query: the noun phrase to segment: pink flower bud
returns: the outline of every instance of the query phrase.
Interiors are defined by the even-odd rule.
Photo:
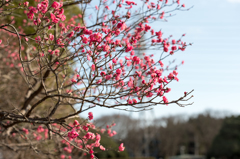
[[[119,147],[119,151],[124,151],[125,147],[124,148],[123,143],[121,143]]]

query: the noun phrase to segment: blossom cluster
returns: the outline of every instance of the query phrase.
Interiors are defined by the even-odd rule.
[[[75,147],[94,158],[96,149],[107,150],[106,146],[101,144],[101,133],[111,137],[118,133],[111,129],[115,124],[109,125],[104,129],[99,130],[90,121],[94,117],[92,112],[88,112],[88,122],[77,120],[70,124],[66,122],[87,110],[96,107],[102,107],[128,110],[127,106],[140,111],[156,105],[167,105],[173,103],[183,106],[179,102],[186,101],[189,93],[185,92],[183,97],[172,101],[168,100],[167,94],[173,90],[170,86],[171,82],[178,81],[178,65],[171,67],[165,64],[166,58],[185,50],[189,44],[183,41],[185,34],[178,38],[171,36],[166,36],[161,29],[151,24],[157,20],[165,22],[170,12],[164,9],[171,4],[168,0],[160,0],[156,2],[149,0],[143,0],[142,10],[133,10],[140,5],[134,1],[115,0],[111,1],[104,0],[93,8],[94,4],[82,2],[79,14],[67,18],[64,9],[74,4],[62,1],[36,0],[33,6],[27,1],[17,4],[16,8],[23,12],[23,25],[15,28],[16,17],[11,17],[11,22],[1,25],[0,29],[7,38],[1,37],[0,44],[5,56],[1,59],[6,66],[13,70],[18,69],[13,74],[19,73],[27,84],[26,94],[19,107],[20,113],[5,113],[3,127],[6,127],[24,122],[33,124],[20,130],[21,134],[15,132],[11,134],[28,142],[29,138],[39,141],[51,139],[51,135],[57,136],[62,145],[62,153],[60,158],[71,158],[71,153]],[[176,6],[175,10],[183,10],[186,4],[180,4],[180,0],[171,3]],[[65,110],[68,106],[74,109],[74,112],[56,115],[61,109]],[[117,150],[124,151],[125,147],[122,142]],[[6,1],[3,6],[8,8],[10,1]],[[92,14],[86,14],[85,10],[90,8]],[[9,38],[13,39],[11,45],[8,44]],[[73,105],[79,105],[75,109]],[[46,113],[47,108],[50,112]],[[30,129],[31,125],[35,128]],[[29,30],[33,31],[27,34]]]

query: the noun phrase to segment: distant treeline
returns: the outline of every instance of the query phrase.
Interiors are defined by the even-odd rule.
[[[203,155],[209,158],[215,157],[216,158],[240,158],[240,116],[218,115],[221,113],[215,113],[212,111],[205,111],[207,112],[188,117],[185,115],[178,115],[159,118],[152,121],[146,125],[144,119],[134,119],[124,115],[114,115],[101,117],[96,121],[99,126],[106,124],[110,121],[114,121],[116,125],[115,129],[118,133],[115,138],[124,142],[125,145],[130,157],[140,157],[149,156],[157,158],[167,158],[171,156],[179,155],[183,153],[188,154]]]

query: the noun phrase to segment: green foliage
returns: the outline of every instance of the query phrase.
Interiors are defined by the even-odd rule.
[[[240,116],[234,117],[236,116],[231,116],[233,117],[229,117],[224,120],[222,127],[219,133],[215,138],[212,144],[212,146],[208,154],[209,157],[215,157],[234,158],[239,158],[240,156]]]
[[[105,147],[106,147],[106,151],[97,151],[99,152],[95,154],[97,158],[120,158],[124,159],[122,158],[127,158],[128,156],[128,154],[126,150],[122,152],[115,151],[118,150],[118,146],[121,145],[115,141],[115,140],[104,135],[101,135],[101,139],[100,143]]]

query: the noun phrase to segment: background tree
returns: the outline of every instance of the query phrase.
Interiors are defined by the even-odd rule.
[[[161,143],[160,145],[160,149],[163,156],[172,156],[180,154],[180,147],[183,146],[185,147],[185,153],[189,154],[202,155],[206,155],[211,145],[214,138],[219,131],[222,123],[222,118],[213,115],[206,111],[205,113],[190,117],[188,119],[184,116],[169,117],[165,119],[165,124],[159,128],[159,135]]]
[[[112,124],[108,121],[116,121],[116,127],[114,127],[114,130],[118,130],[119,132],[115,137],[118,139],[122,139],[130,156],[133,157],[144,157],[146,152],[145,153],[146,135],[148,138],[149,156],[158,158],[161,157],[168,157],[178,155],[180,154],[180,147],[185,146],[185,153],[190,154],[203,155],[207,155],[207,154],[211,147],[213,140],[219,132],[224,117],[213,111],[206,111],[204,113],[192,116],[180,115],[158,118],[148,125],[144,127],[141,119],[135,119],[128,117],[125,115],[112,115],[102,117],[97,119],[98,123],[95,125],[101,126],[105,124]],[[125,128],[120,131],[120,127],[123,127]],[[124,124],[129,126],[124,127]],[[146,131],[149,134],[145,135]]]
[[[240,156],[240,116],[232,116],[225,119],[224,120],[221,128],[217,136],[215,137],[210,149],[208,155],[209,158],[213,157],[218,158],[228,158],[230,159],[235,158],[239,158]]]

